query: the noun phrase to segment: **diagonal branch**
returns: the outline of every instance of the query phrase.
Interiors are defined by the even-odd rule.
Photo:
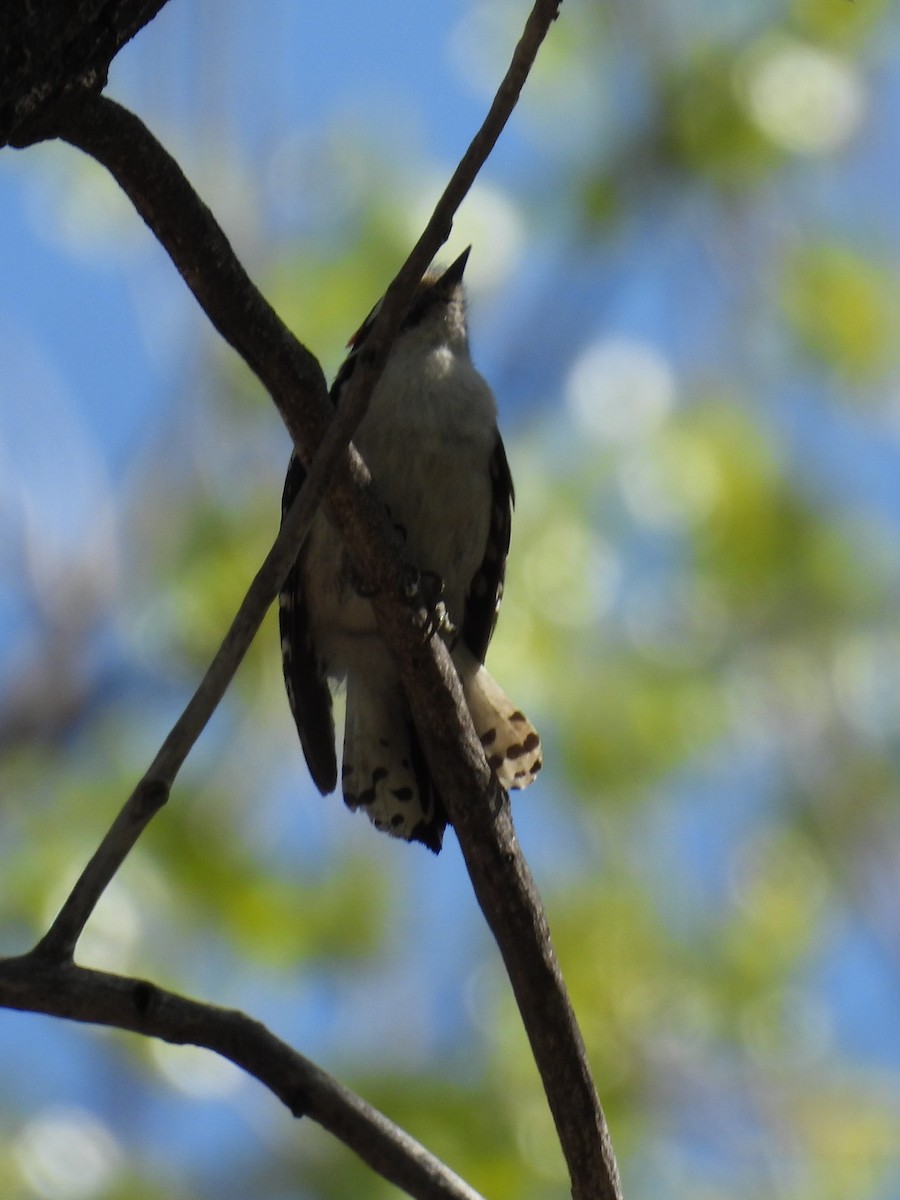
[[[103,838],[59,912],[34,952],[42,957],[58,961],[71,960],[75,946],[100,897],[151,819],[168,800],[171,786],[191,749],[214,713],[294,561],[320,501],[307,480],[284,521],[276,539],[249,588],[230,627],[197,688],[173,726],[151,764]]]
[[[562,0],[536,0],[514,51],[511,61],[482,124],[453,173],[420,237],[386,292],[376,320],[365,341],[365,350],[342,394],[341,411],[336,422],[349,440],[366,411],[370,396],[419,281],[435,255],[450,235],[454,217],[495,145],[518,101],[519,96],[551,24],[556,19]]]
[[[86,969],[70,964],[55,964],[29,956],[0,960],[0,1006],[129,1030],[177,1044],[190,1044],[213,1050],[259,1080],[298,1117],[308,1116],[338,1138],[385,1178],[419,1200],[482,1200],[478,1193],[398,1126],[309,1060],[278,1039],[264,1026],[241,1012],[199,1002],[174,994],[146,981]]]

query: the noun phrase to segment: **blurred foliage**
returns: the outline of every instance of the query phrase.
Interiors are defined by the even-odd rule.
[[[661,90],[663,163],[667,157],[684,171],[741,194],[750,186],[768,176],[778,163],[780,156],[777,149],[752,120],[735,86],[735,61],[732,53],[719,50],[703,53],[696,59],[678,65],[678,74],[666,82]]]
[[[784,284],[785,311],[795,330],[800,344],[816,360],[853,379],[883,378],[886,368],[896,365],[899,323],[895,295],[896,273],[845,246],[800,247],[787,268]]]
[[[900,1074],[897,1057],[900,680],[896,273],[900,235],[883,146],[896,146],[899,23],[890,5],[839,0],[607,5],[568,0],[504,146],[458,223],[472,253],[475,356],[497,389],[519,497],[506,595],[490,665],[543,731],[548,770],[514,805],[594,1066],[630,1198],[886,1200],[900,1192]],[[468,892],[452,837],[440,860],[388,841],[311,789],[283,697],[272,615],[174,792],[98,910],[79,951],[83,960],[247,1009],[400,1122],[492,1200],[565,1197],[566,1174],[508,986]],[[0,861],[4,950],[21,950],[38,934],[155,749],[221,637],[274,533],[288,441],[248,373],[194,324],[186,330],[173,394],[117,494],[119,583],[82,595],[83,616],[38,586],[50,549],[23,540],[21,596],[43,635],[9,655],[0,710]],[[386,1198],[396,1193],[323,1133],[292,1121],[252,1086],[130,1039],[55,1029],[45,1057],[39,1037],[0,1041],[7,1081],[0,1116],[0,1193],[9,1197]],[[374,116],[316,131],[312,145],[193,132],[200,191],[229,212],[253,276],[331,372],[410,242],[440,170],[393,146]],[[455,32],[457,61],[473,86],[497,78],[524,11],[519,4],[478,2]],[[225,58],[218,62],[226,105],[246,102]],[[303,183],[297,212],[285,200],[284,177]],[[87,1187],[65,1191],[72,1164],[82,1164]]]

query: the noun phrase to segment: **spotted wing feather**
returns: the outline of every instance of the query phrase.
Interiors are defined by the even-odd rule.
[[[492,489],[490,527],[484,558],[472,581],[466,603],[461,642],[454,648],[453,655],[476,731],[484,746],[489,765],[506,790],[528,787],[543,765],[540,738],[530,721],[512,702],[483,665],[489,643],[493,634],[503,594],[506,563],[510,542],[511,517],[514,500],[514,487],[503,444],[498,431],[490,466]]]

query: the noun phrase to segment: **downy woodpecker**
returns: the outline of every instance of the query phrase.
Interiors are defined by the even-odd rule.
[[[527,787],[542,765],[539,735],[483,666],[502,596],[514,493],[491,390],[470,361],[463,280],[468,249],[444,273],[429,273],[420,284],[354,439],[403,543],[403,555],[421,572],[441,580],[447,617],[443,628],[475,727],[496,777],[506,789]],[[363,808],[378,829],[439,852],[448,817],[427,767],[395,665],[380,636],[372,607],[361,588],[326,508],[321,508],[280,596],[280,632],[287,693],[311,776],[323,795],[334,790],[337,782],[332,687],[346,681],[346,711],[342,772],[343,798],[351,809]],[[337,406],[377,314],[378,305],[351,341],[349,354],[336,377],[330,395]],[[290,460],[281,510],[287,512],[306,474],[296,452]]]

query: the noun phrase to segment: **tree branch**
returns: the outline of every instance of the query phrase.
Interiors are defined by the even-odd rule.
[[[309,1116],[350,1148],[382,1176],[419,1200],[483,1200],[477,1192],[390,1120],[305,1057],[275,1037],[266,1027],[239,1011],[221,1008],[176,995],[147,981],[90,970],[71,964],[55,964],[29,956],[0,960],[0,1006],[124,1029],[178,1044],[191,1044],[214,1051],[259,1080],[298,1117]]]
[[[293,563],[320,501],[307,480],[281,526],[278,536],[257,573],[207,671],[152,762],[102,840],[49,929],[33,952],[40,957],[58,962],[70,960],[84,928],[102,894],[151,819],[167,801],[177,773],[220,702]]]
[[[328,501],[354,563],[371,590],[383,636],[396,656],[430,767],[457,833],[478,900],[503,956],[543,1082],[569,1168],[574,1200],[616,1200],[621,1195],[614,1155],[582,1041],[554,953],[540,899],[514,833],[507,798],[490,774],[447,652],[439,638],[423,642],[421,616],[410,608],[405,567],[394,547],[383,511],[373,498],[366,470],[348,441],[365,407],[421,273],[450,231],[453,215],[509,116],[539,46],[557,12],[560,0],[536,0],[510,67],[483,126],[451,180],[428,226],[390,289],[349,390],[346,404],[328,429],[330,413],[319,365],[286,329],[253,286],[212,217],[171,159],[135,117],[108,100],[96,97],[57,116],[57,133],[105,163],[166,249],[215,326],[248,363],[269,390],[307,463],[321,444],[307,481],[316,496],[329,485]],[[150,784],[135,806],[161,804],[170,785]],[[134,815],[125,808],[118,821],[127,825]]]
[[[55,110],[88,92],[99,92],[106,83],[109,65],[118,52],[163,6],[166,0],[43,0],[39,3],[23,3],[19,0],[0,0],[0,147],[8,143],[20,148],[54,134],[50,128]]]

